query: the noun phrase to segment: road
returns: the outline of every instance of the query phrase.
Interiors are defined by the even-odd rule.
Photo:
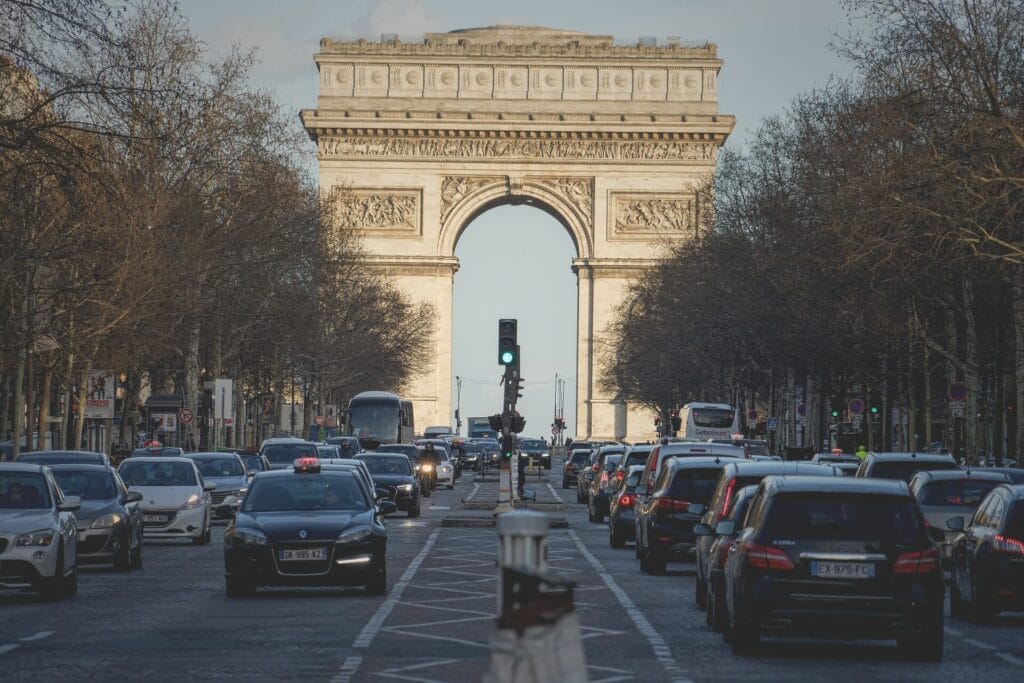
[[[419,520],[396,516],[389,521],[389,595],[371,598],[354,589],[261,590],[254,598],[230,599],[224,596],[221,542],[223,526],[215,528],[213,544],[201,548],[172,542],[146,542],[144,569],[129,574],[98,568],[82,570],[79,596],[61,603],[43,603],[31,595],[0,593],[0,654],[5,664],[0,680],[49,681],[60,679],[145,680],[478,681],[485,670],[495,607],[495,537],[492,529],[442,527],[442,520],[459,513],[465,499],[478,504],[493,495],[494,484],[476,485],[468,472],[452,491],[437,491]],[[1024,676],[1024,614],[1006,615],[987,626],[947,618],[945,659],[939,665],[904,662],[890,643],[769,640],[758,657],[737,658],[704,623],[704,614],[694,607],[692,565],[671,565],[668,576],[642,575],[631,550],[611,550],[605,525],[588,523],[584,506],[567,496],[563,510],[552,513],[569,521],[569,528],[553,530],[549,539],[549,566],[579,583],[576,599],[590,681],[853,680],[1022,680]],[[531,480],[540,500],[554,501],[560,494],[557,460],[549,483]]]

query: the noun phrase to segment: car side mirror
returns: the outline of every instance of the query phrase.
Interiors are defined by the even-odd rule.
[[[687,512],[694,515],[703,515],[706,510],[706,506],[704,504],[696,503],[692,503],[687,507]]]
[[[203,487],[204,492],[211,492],[215,490],[216,490],[217,486],[216,484],[209,483],[205,483],[204,482]]]
[[[693,533],[698,536],[707,536],[712,535],[712,531],[709,526],[702,523],[699,523],[693,526]]]
[[[931,540],[936,542],[941,543],[945,541],[945,534],[943,530],[938,528],[932,527],[928,527],[928,532]]]
[[[376,488],[375,492],[376,500],[381,501],[390,498],[390,492],[386,489],[380,488]]]
[[[735,531],[736,523],[731,520],[723,520],[717,524],[715,531],[716,535],[720,535],[727,536],[732,535]]]
[[[398,508],[396,504],[392,501],[388,500],[383,500],[378,503],[378,513],[382,515],[387,515],[396,512]]]
[[[962,531],[965,527],[965,518],[962,516],[956,516],[951,518],[946,521],[946,527],[953,531]]]
[[[231,502],[225,502],[217,506],[215,509],[217,513],[226,516],[235,517],[240,507],[241,501],[236,499]]]
[[[142,502],[143,498],[142,494],[136,491],[129,490],[125,495],[124,502],[127,503]]]
[[[64,512],[74,512],[79,510],[81,506],[81,499],[77,496],[68,496],[64,498],[63,502],[58,505],[58,510]]]

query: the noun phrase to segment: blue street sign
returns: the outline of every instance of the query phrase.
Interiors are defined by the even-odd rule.
[[[778,427],[778,418],[774,417],[767,417],[767,431],[777,431]]]

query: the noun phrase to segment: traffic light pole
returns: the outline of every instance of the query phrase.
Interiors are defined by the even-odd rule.
[[[515,444],[512,429],[512,421],[515,411],[515,370],[512,365],[506,365],[503,377],[503,382],[505,389],[502,414],[501,413],[502,453],[499,469],[499,485],[497,506],[494,510],[495,515],[514,510],[512,499],[512,469],[511,464],[512,458],[508,457],[508,453],[514,453]]]

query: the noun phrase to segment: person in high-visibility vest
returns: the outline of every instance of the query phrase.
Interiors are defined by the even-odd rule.
[[[864,445],[860,445],[857,450],[855,454],[860,460],[865,460],[868,454]]]

